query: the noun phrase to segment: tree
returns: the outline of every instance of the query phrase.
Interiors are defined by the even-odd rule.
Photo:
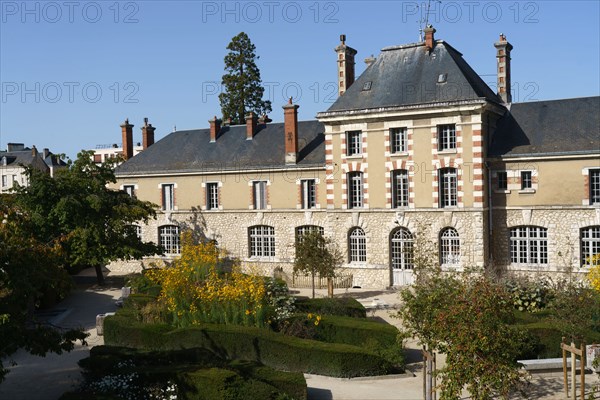
[[[4,367],[3,362],[20,347],[35,355],[43,356],[48,352],[60,353],[72,350],[76,341],[80,340],[85,344],[86,333],[79,329],[64,329],[36,320],[34,312],[36,304],[44,293],[50,289],[62,297],[70,290],[71,279],[60,264],[62,250],[58,239],[50,242],[41,242],[35,238],[32,230],[34,226],[26,213],[15,205],[13,195],[1,195],[0,200],[0,211],[4,217],[0,226],[0,299],[0,383],[8,371]]]
[[[330,239],[326,238],[319,232],[315,230],[309,230],[308,232],[298,237],[296,241],[295,249],[296,253],[294,267],[294,272],[301,272],[310,273],[312,280],[312,297],[315,298],[315,277],[317,274],[321,277],[326,277],[329,284],[335,276],[336,269],[342,264],[343,258],[342,254]],[[332,290],[330,290],[330,297],[332,294]]]
[[[255,55],[255,48],[246,33],[242,32],[231,39],[232,40],[226,48],[230,51],[224,59],[226,74],[221,78],[225,91],[219,95],[223,119],[231,118],[233,124],[243,124],[247,113],[252,112],[258,115],[266,114],[272,110],[270,101],[263,101],[264,88],[261,83],[260,71],[255,62],[259,57]]]
[[[102,267],[113,260],[141,259],[143,256],[162,253],[161,248],[150,242],[143,242],[137,235],[135,223],[144,223],[156,216],[155,207],[152,203],[139,200],[122,191],[108,189],[107,184],[116,182],[114,171],[116,160],[109,160],[97,166],[92,160],[92,151],[82,151],[74,162],[69,159],[68,168],[57,171],[54,178],[33,169],[27,171],[29,186],[15,188],[16,196],[15,201],[28,216],[33,226],[36,238],[42,242],[59,242],[62,249],[62,261],[66,266],[78,268],[92,266],[96,269],[98,284],[103,284]]]

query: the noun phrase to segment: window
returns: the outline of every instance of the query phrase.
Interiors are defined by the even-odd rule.
[[[593,205],[600,204],[600,169],[594,169],[589,171],[589,177],[590,199],[590,203]]]
[[[408,207],[409,201],[409,191],[408,170],[397,170],[392,172],[392,207],[395,208],[404,207]]]
[[[407,228],[399,228],[392,232],[390,239],[391,257],[392,268],[405,270],[408,269],[413,269],[413,251],[414,237]]]
[[[439,204],[441,208],[448,207],[453,207],[458,205],[457,198],[457,173],[456,169],[452,168],[439,169]]]
[[[141,239],[142,228],[138,225],[128,225],[126,233],[127,236],[131,235],[135,235],[136,238]]]
[[[521,171],[521,190],[533,189],[532,188],[532,171]]]
[[[356,171],[348,173],[347,179],[348,193],[348,208],[363,208],[363,178],[361,172]]]
[[[4,187],[8,186],[8,176],[6,175],[2,175],[2,187]]]
[[[512,263],[525,264],[548,264],[547,237],[547,229],[542,227],[530,226],[519,227],[511,228],[510,233],[510,255]]]
[[[305,226],[300,226],[296,228],[296,239],[299,243],[301,241],[303,236],[310,233],[319,233],[322,237],[324,234],[324,228],[319,226],[311,225],[303,225]]]
[[[391,153],[398,153],[407,152],[408,148],[407,143],[407,128],[391,128],[390,131],[390,135]]]
[[[447,125],[438,125],[438,151],[456,149],[456,130],[454,124]]]
[[[254,181],[253,184],[253,205],[254,209],[267,209],[267,181]]]
[[[366,262],[366,237],[363,229],[357,227],[350,230],[349,235],[349,242],[348,246],[349,250],[349,262]]]
[[[101,163],[102,161],[102,155],[100,154],[95,154],[93,155],[94,163]]]
[[[214,210],[219,208],[218,186],[218,182],[211,182],[206,184],[206,210]]]
[[[124,185],[123,187],[123,191],[133,198],[135,197],[135,186],[133,185]]]
[[[362,152],[362,131],[349,131],[346,133],[347,155],[349,156],[356,155],[360,155]]]
[[[451,266],[455,266],[460,265],[460,241],[458,233],[454,228],[446,228],[441,231],[440,238],[440,261],[441,265]]]
[[[507,190],[508,186],[508,182],[507,173],[506,171],[498,171],[497,174],[497,188],[500,190]]]
[[[306,180],[301,180],[301,203],[303,209],[311,209],[316,207],[316,185],[314,179],[310,179]]]
[[[180,254],[180,240],[179,227],[174,225],[167,225],[159,227],[159,238],[160,244],[164,249],[166,253],[171,254]]]
[[[600,226],[594,226],[581,229],[580,233],[581,239],[581,261],[583,266],[588,265],[600,265]]]
[[[163,184],[162,187],[162,209],[166,211],[174,210],[174,185],[172,184]]]
[[[253,226],[249,228],[249,241],[250,257],[275,257],[275,235],[274,228],[270,226]]]

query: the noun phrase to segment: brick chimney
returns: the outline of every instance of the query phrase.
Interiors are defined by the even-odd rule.
[[[425,48],[427,52],[431,52],[431,51],[435,45],[435,40],[434,35],[436,31],[433,27],[432,25],[428,25],[424,30],[425,36]]]
[[[148,118],[144,118],[144,126],[141,128],[142,132],[142,142],[143,150],[145,150],[150,146],[154,144],[154,132],[156,128],[154,127],[150,124],[148,124]]]
[[[511,86],[511,60],[510,53],[513,47],[507,40],[505,35],[501,33],[500,36],[499,41],[493,44],[497,50],[497,93],[505,103],[512,103]]]
[[[214,116],[213,119],[212,119],[208,121],[210,125],[210,142],[216,142],[221,126],[221,120]]]
[[[355,76],[355,63],[354,58],[357,53],[357,51],[345,44],[346,39],[346,35],[342,34],[340,38],[341,43],[335,49],[337,54],[338,74],[338,93],[340,97],[354,82]]]
[[[127,160],[133,157],[133,129],[134,125],[130,124],[127,118],[121,126],[122,130],[122,136],[123,156],[125,160]]]
[[[285,146],[285,160],[286,164],[296,164],[298,156],[298,123],[297,110],[299,106],[292,103],[292,99],[291,96],[287,104],[283,106],[284,112],[284,124]]]
[[[44,148],[43,151],[43,155],[44,161],[50,154],[49,148]]]
[[[33,145],[32,148],[32,156],[35,157],[38,155],[38,151],[35,145]]]
[[[257,117],[255,113],[254,112],[250,112],[250,113],[246,115],[246,139],[251,141],[253,137],[256,132],[257,126]]]

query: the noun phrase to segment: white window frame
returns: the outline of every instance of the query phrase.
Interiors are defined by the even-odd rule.
[[[451,227],[448,227],[443,229],[440,233],[440,242],[439,246],[440,252],[440,264],[443,266],[460,266],[460,237],[457,230]]]
[[[126,184],[122,186],[122,190],[130,196],[130,197],[135,198],[136,196],[135,192],[136,188],[136,185],[130,184]]]
[[[357,156],[362,154],[362,130],[354,130],[352,131],[346,131],[346,151],[347,149],[346,156]]]
[[[401,270],[410,270],[414,269],[414,235],[406,228],[402,227],[393,231],[390,237],[390,253],[392,269]]]
[[[456,168],[443,168],[438,170],[439,199],[439,207],[442,208],[454,207],[458,206],[458,172]]]
[[[162,208],[163,211],[175,211],[175,206],[174,202],[175,200],[175,184],[169,183],[161,184],[161,188]]]
[[[509,256],[512,264],[531,265],[548,264],[548,239],[547,228],[536,226],[528,226],[522,226],[512,227],[509,232],[510,236]]]
[[[525,191],[534,189],[533,188],[533,171],[531,170],[522,170],[524,171],[520,171],[520,176],[521,190],[525,190]]]
[[[324,236],[324,228],[320,226],[316,225],[303,225],[295,228],[295,232],[296,242],[300,242],[301,241],[303,236],[306,234],[314,232],[318,232],[321,236]]]
[[[456,124],[445,124],[437,126],[438,140],[438,151],[456,150],[457,146]]]
[[[593,264],[588,263],[594,255],[600,255],[600,226],[596,225],[597,226],[590,226],[581,228],[580,233],[580,242],[581,264],[583,266],[600,265],[600,258],[595,259]]]
[[[259,210],[268,208],[267,194],[267,190],[268,182],[265,180],[258,180],[252,181],[253,205],[253,209]]]
[[[180,245],[180,231],[179,226],[175,225],[163,225],[158,228],[159,238],[159,242],[167,254],[180,254],[181,250]]]
[[[589,169],[589,197],[590,205],[600,205],[600,169]]]
[[[363,229],[359,227],[354,227],[349,231],[348,240],[348,245],[349,263],[362,263],[366,262],[367,258],[366,245],[366,237],[365,233]]]
[[[206,210],[218,210],[220,206],[219,201],[219,182],[206,182],[205,187],[206,196],[205,200],[206,204]]]
[[[401,170],[394,170],[391,172],[392,194],[392,208],[403,208],[409,206],[409,176],[407,170],[399,169]]]
[[[317,192],[316,183],[316,179],[300,179],[301,197],[301,209],[312,209],[316,208],[316,190]]]
[[[275,232],[274,227],[266,225],[256,225],[248,228],[249,256],[251,258],[271,258],[275,257]]]
[[[359,171],[352,171],[347,174],[347,180],[348,202],[348,209],[363,208],[364,206],[364,192],[363,173]]]
[[[408,150],[408,143],[407,134],[408,130],[405,126],[401,128],[390,128],[389,132],[390,140],[390,150],[392,154],[406,153]]]

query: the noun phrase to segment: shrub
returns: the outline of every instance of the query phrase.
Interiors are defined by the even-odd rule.
[[[314,313],[322,315],[333,315],[360,318],[366,318],[366,311],[363,305],[355,299],[347,297],[340,297],[336,298],[297,299],[295,304],[297,311],[301,313]]]
[[[129,317],[126,310],[121,310],[116,316],[108,317],[105,321],[105,343],[109,344],[143,349],[162,350],[200,348],[205,348],[226,359],[239,359],[257,361],[274,368],[290,371],[313,373],[330,376],[347,377],[377,375],[385,374],[393,370],[391,363],[374,353],[365,349],[345,344],[328,343],[291,337],[260,328],[231,325],[222,325],[204,324],[200,326],[174,330],[164,325],[141,324]]]
[[[511,277],[505,281],[505,286],[509,293],[511,294],[514,308],[520,311],[537,312],[545,308],[551,299],[552,293],[549,283],[544,280],[530,280],[529,278],[521,277]]]

